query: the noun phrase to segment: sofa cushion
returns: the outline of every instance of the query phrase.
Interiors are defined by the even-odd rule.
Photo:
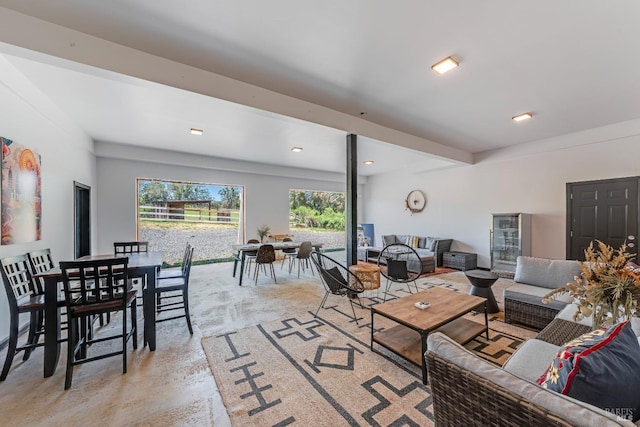
[[[542,303],[542,300],[545,294],[549,293],[549,288],[519,283],[515,283],[504,290],[503,293],[504,299],[510,299],[551,308],[557,310],[561,310],[569,303],[574,300],[567,294],[561,294],[547,303]]]
[[[581,402],[569,397],[546,390],[536,384],[523,379],[489,363],[473,354],[444,334],[437,332],[428,336],[427,345],[428,351],[432,351],[464,369],[472,372],[492,383],[521,396],[525,399],[545,409],[560,419],[569,420],[573,425],[582,426],[601,426],[620,425],[633,426],[633,424],[595,406]]]
[[[407,236],[405,239],[404,244],[413,248],[417,248],[419,243],[419,236]]]
[[[397,240],[396,235],[383,235],[382,238],[383,247],[385,247],[391,244],[397,243],[401,243]]]
[[[516,270],[514,278],[515,282],[523,283],[553,289],[565,286],[568,283],[574,281],[574,277],[580,275],[580,265],[577,261],[545,259],[533,257],[519,256],[517,259]]]
[[[534,339],[529,339],[522,344],[509,358],[503,366],[506,371],[533,382],[537,381],[543,373],[545,373],[549,366],[549,360],[552,360],[557,354],[560,347],[542,340]]]
[[[421,236],[420,238],[419,236],[418,246],[416,247],[421,248],[425,248],[426,242],[426,237]]]
[[[625,418],[630,418],[634,421],[640,419],[640,345],[628,321],[587,333],[566,344],[559,352],[539,382],[543,387],[575,398],[599,407],[610,410]]]
[[[434,251],[438,238],[429,236],[426,238],[425,247],[425,248],[431,251]]]

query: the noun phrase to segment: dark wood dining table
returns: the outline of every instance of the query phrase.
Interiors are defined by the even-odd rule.
[[[233,249],[237,252],[234,258],[233,277],[235,277],[238,263],[240,263],[239,287],[242,285],[243,274],[246,256],[246,252],[257,251],[262,244],[263,243],[257,243],[253,244],[237,244],[233,245]],[[272,242],[274,243],[267,243],[273,245],[275,250],[290,249],[294,249],[299,248],[301,242]],[[322,243],[312,243],[312,245],[316,251],[320,251],[323,245]]]
[[[149,347],[149,351],[155,351],[156,345],[156,324],[155,320],[156,308],[156,302],[155,293],[157,273],[162,264],[163,252],[148,252],[122,255],[91,255],[82,257],[77,260],[95,260],[118,257],[128,257],[128,277],[133,278],[142,278],[145,284],[143,292],[144,332],[144,338]],[[45,287],[45,310],[44,359],[44,377],[49,377],[54,374],[59,360],[60,352],[60,311],[58,307],[59,284],[62,280],[61,268],[57,267],[48,271],[33,276],[44,279]]]

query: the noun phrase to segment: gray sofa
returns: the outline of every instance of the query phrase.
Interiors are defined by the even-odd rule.
[[[432,394],[436,426],[458,425],[473,426],[582,426],[586,427],[623,426],[633,427],[638,425],[597,407],[540,387],[535,381],[551,362],[559,348],[545,342],[546,346],[528,345],[528,341],[516,351],[502,369],[480,358],[441,333],[435,333],[428,336],[426,357]],[[510,362],[516,358],[521,357],[522,364]],[[515,370],[516,365],[523,366],[523,370]]]
[[[418,240],[418,247],[414,248],[419,256],[433,256],[437,267],[442,265],[444,251],[445,252],[451,251],[450,250],[453,239],[446,239],[435,237],[428,237],[420,236]],[[398,235],[395,234],[391,235],[382,235],[382,246],[380,249],[390,244],[397,243],[405,243],[407,239],[408,235]]]
[[[514,284],[503,291],[505,316],[505,322],[518,322],[535,328],[542,329],[553,320],[556,316],[572,299],[568,294],[559,295],[547,304],[543,303],[542,298],[553,289],[561,287],[574,280],[574,276],[580,275],[580,265],[578,261],[555,260],[531,257],[519,256],[517,260],[516,270],[514,278]]]

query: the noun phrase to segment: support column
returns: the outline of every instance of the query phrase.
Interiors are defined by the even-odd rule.
[[[348,267],[357,263],[357,192],[358,188],[357,181],[358,172],[357,167],[357,135],[353,134],[347,135],[346,178],[346,232],[347,236],[346,255],[346,261]]]

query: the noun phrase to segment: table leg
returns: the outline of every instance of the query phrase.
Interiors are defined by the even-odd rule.
[[[156,300],[155,296],[156,282],[156,267],[145,269],[146,286],[143,291],[144,330],[144,340],[149,346],[149,351],[155,351],[156,347]]]
[[[422,352],[421,356],[422,362],[422,376],[423,384],[427,385],[427,368],[425,354],[427,350],[427,343],[428,331],[422,331],[421,334]]]
[[[244,251],[240,251],[242,252],[240,266],[239,282],[239,286],[242,286],[242,282],[244,274],[245,262],[246,252]]]
[[[54,374],[59,360],[60,352],[60,311],[57,304],[58,296],[58,279],[55,277],[47,277],[45,280],[45,314],[44,365],[44,377],[49,377]]]
[[[233,276],[231,277],[235,277],[236,275],[237,265],[239,261],[240,253],[240,251],[238,251],[234,258],[233,271]]]
[[[489,303],[485,302],[484,307],[485,325],[485,327],[486,339],[489,340],[489,336],[488,331],[489,330],[488,325],[488,304]]]
[[[373,351],[373,344],[374,326],[374,313],[373,309],[370,309],[371,313],[371,328],[370,339],[371,337],[370,344],[370,350]]]

